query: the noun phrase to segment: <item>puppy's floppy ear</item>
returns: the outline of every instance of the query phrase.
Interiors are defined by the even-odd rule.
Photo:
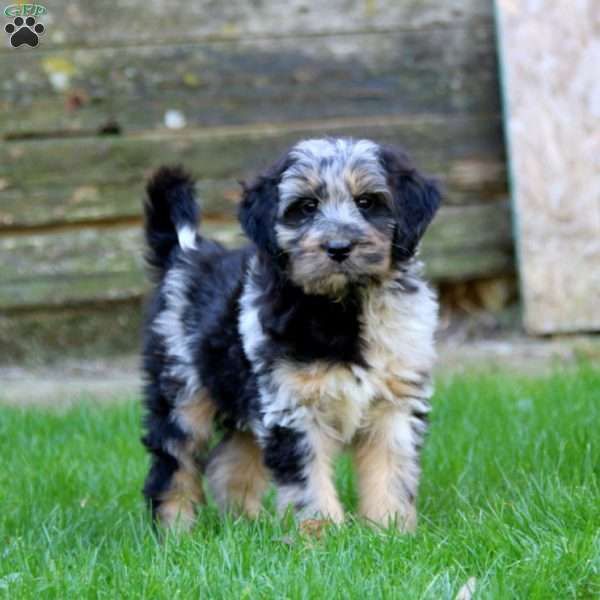
[[[404,152],[388,147],[382,147],[380,155],[380,160],[387,174],[388,184],[393,193],[394,207],[396,214],[396,228],[394,238],[394,248],[393,253],[396,260],[406,260],[413,256],[420,240],[440,205],[441,201],[441,192],[438,183],[422,175],[412,165]]]
[[[275,223],[279,201],[278,187],[283,172],[290,166],[291,162],[287,155],[249,184],[242,183],[243,189],[242,201],[239,208],[238,217],[243,230],[259,249],[272,255],[276,254],[278,250],[275,234]]]

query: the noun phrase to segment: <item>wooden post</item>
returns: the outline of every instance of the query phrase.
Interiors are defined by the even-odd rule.
[[[600,12],[597,0],[496,0],[501,56],[506,130],[508,141],[518,254],[527,329],[535,334],[600,330]]]

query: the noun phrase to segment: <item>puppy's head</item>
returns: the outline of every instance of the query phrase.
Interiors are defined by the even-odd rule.
[[[338,296],[349,285],[384,278],[400,263],[410,259],[440,203],[440,194],[436,185],[417,172],[403,153],[367,140],[335,139],[326,138],[302,141],[292,148],[283,159],[245,189],[240,211],[240,221],[246,233],[262,252],[270,256],[287,270],[287,276],[307,293]]]

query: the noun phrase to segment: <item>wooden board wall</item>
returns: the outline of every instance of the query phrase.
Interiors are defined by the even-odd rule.
[[[507,129],[511,153],[519,253],[526,326],[532,332],[540,334],[600,330],[600,133],[600,7],[596,0],[581,0],[575,3],[565,0],[548,3],[499,0],[498,5],[505,79],[507,114]]]
[[[230,2],[197,1],[174,13],[171,2],[130,0],[108,2],[55,0],[48,6],[47,31],[38,49],[0,49],[0,330],[1,360],[17,346],[42,344],[71,345],[79,322],[99,322],[98,336],[108,336],[106,310],[130,323],[144,291],[140,246],[140,201],[144,179],[160,162],[183,162],[198,176],[206,230],[230,244],[243,242],[234,219],[240,180],[266,166],[299,137],[322,134],[364,136],[405,146],[424,170],[440,177],[446,189],[446,203],[423,243],[430,276],[436,280],[457,281],[509,273],[514,270],[499,103],[492,0],[366,0]],[[129,332],[130,346],[135,347],[138,332]]]

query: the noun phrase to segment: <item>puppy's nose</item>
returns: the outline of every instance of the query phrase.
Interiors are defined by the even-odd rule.
[[[351,252],[354,245],[351,241],[337,239],[339,240],[332,240],[322,244],[322,248],[326,251],[329,257],[336,262],[342,262],[347,259]]]

